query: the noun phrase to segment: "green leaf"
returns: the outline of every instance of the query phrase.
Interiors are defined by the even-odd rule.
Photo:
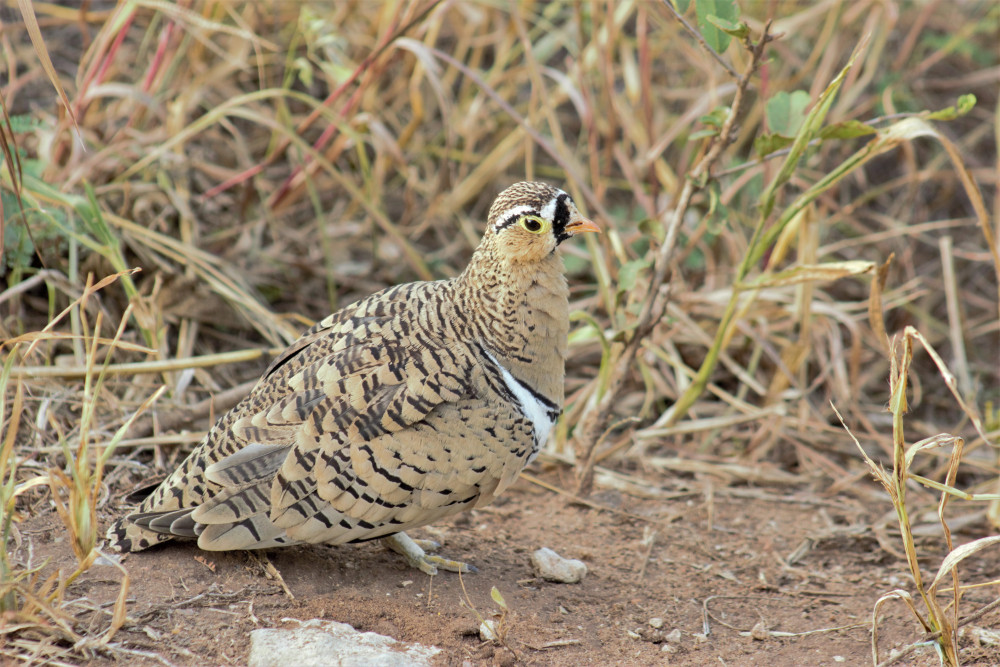
[[[662,222],[655,218],[644,218],[637,223],[637,228],[644,236],[656,239],[662,239],[666,233]],[[632,246],[638,252],[642,252],[648,248],[648,238],[646,243],[641,249],[637,243]]]
[[[707,114],[703,115],[699,118],[699,122],[707,126],[692,133],[688,136],[688,141],[694,141],[704,138],[718,135],[719,131],[724,124],[729,112],[729,108],[724,106],[717,107]]]
[[[739,275],[744,276],[766,250],[766,244],[761,244],[759,236],[763,230],[763,226],[773,210],[776,200],[776,193],[790,178],[813,138],[821,128],[836,95],[863,48],[867,45],[867,38],[863,38],[845,65],[823,91],[807,115],[805,121],[796,134],[788,155],[777,174],[773,177],[760,199],[759,222],[750,243],[752,251],[746,254],[739,270]],[[777,234],[782,230],[776,229],[771,232]]]
[[[952,120],[958,117],[966,114],[976,106],[977,98],[972,94],[966,94],[959,97],[957,102],[957,106],[951,106],[938,111],[929,113],[926,118],[933,120]]]
[[[314,77],[313,76],[313,68],[307,58],[301,57],[295,59],[292,64],[292,68],[298,75],[303,84],[308,87],[312,86]]]
[[[687,141],[695,141],[704,138],[715,136],[719,133],[717,129],[708,128],[706,129],[699,130],[690,134]]]
[[[496,586],[493,586],[490,593],[491,597],[502,610],[507,611],[508,609],[507,605],[502,595],[499,591]]]
[[[699,271],[705,268],[706,262],[704,252],[699,248],[695,246],[688,254],[684,261],[684,268],[693,271]]]
[[[714,108],[709,114],[702,115],[699,119],[700,122],[711,127],[720,128],[722,127],[730,111],[729,107],[723,106]]]
[[[766,134],[757,137],[754,142],[754,149],[758,156],[762,158],[770,154],[785,148],[793,143],[793,139],[776,134]]]
[[[815,136],[822,140],[835,139],[848,139],[877,134],[877,129],[860,121],[850,120],[823,127]],[[793,138],[782,133],[763,134],[754,140],[754,149],[758,156],[762,158],[787,147],[793,143]]]
[[[774,133],[787,137],[793,137],[803,125],[806,117],[805,110],[811,102],[809,94],[802,90],[797,90],[790,93],[783,91],[778,92],[767,101],[765,109],[768,127]]]
[[[854,120],[850,120],[833,124],[822,128],[818,134],[821,139],[847,139],[870,135],[878,133],[876,129],[860,121]]]
[[[971,111],[975,106],[977,102],[977,97],[973,94],[969,93],[960,96],[957,102],[959,115],[964,115]]]
[[[710,220],[728,217],[729,213],[728,208],[722,203],[722,197],[721,188],[715,179],[708,184],[707,193],[709,197],[709,209],[706,215]]]
[[[9,129],[12,134],[23,134],[40,128],[44,125],[41,120],[29,115],[12,115],[9,119]]]
[[[673,3],[679,14],[685,14],[690,6],[690,0],[672,0]]]
[[[746,23],[729,21],[713,15],[710,15],[705,18],[716,27],[731,36],[741,40],[746,38],[750,33],[750,28]]]
[[[730,35],[717,27],[709,17],[731,23],[738,21],[739,15],[735,0],[695,0],[696,12],[698,28],[708,45],[720,54],[727,49],[731,40]]]
[[[619,293],[631,291],[638,282],[639,278],[646,272],[651,263],[648,259],[635,259],[625,263],[619,268],[618,277],[618,287]]]

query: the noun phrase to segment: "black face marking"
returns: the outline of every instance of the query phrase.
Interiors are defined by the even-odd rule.
[[[566,227],[569,222],[570,214],[569,208],[566,203],[569,198],[569,194],[563,193],[556,198],[555,212],[553,220],[553,228],[556,238],[557,245],[572,236],[565,231]]]

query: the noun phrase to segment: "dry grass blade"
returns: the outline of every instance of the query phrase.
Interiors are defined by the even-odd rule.
[[[954,496],[969,500],[997,500],[991,495],[975,495],[962,492],[954,488],[964,443],[962,438],[946,434],[931,437],[906,447],[902,419],[907,410],[907,386],[913,360],[913,341],[919,341],[934,361],[941,376],[981,437],[988,442],[977,415],[964,400],[956,388],[956,380],[930,343],[914,328],[908,326],[900,337],[893,340],[890,349],[892,365],[890,410],[893,416],[893,468],[890,474],[869,457],[852,433],[848,431],[874,475],[886,490],[897,515],[905,555],[910,572],[927,614],[926,620],[909,596],[896,591],[880,599],[875,608],[875,617],[882,603],[890,597],[903,598],[927,632],[938,632],[936,645],[944,662],[950,665],[959,665],[957,632],[961,622],[959,607],[961,586],[959,582],[958,565],[971,556],[987,548],[1000,544],[1000,536],[985,537],[957,547],[953,547],[950,531],[944,516],[944,509],[950,496]],[[939,490],[941,494],[938,511],[948,550],[933,581],[926,586],[921,572],[913,535],[906,489],[910,479]],[[944,483],[937,483],[911,472],[917,454],[935,448],[952,444],[953,449]],[[937,599],[939,586],[945,575],[951,575],[953,599],[948,608],[942,606]],[[877,632],[873,624],[873,662],[878,665]]]
[[[882,296],[884,292],[889,269],[895,254],[891,254],[877,270],[870,286],[868,309],[869,322],[875,337],[887,356],[889,352],[889,337],[887,333],[884,318]]]
[[[0,381],[0,425],[4,429],[0,441],[0,498],[2,510],[0,521],[0,536],[2,551],[0,555],[0,581],[5,587],[14,581],[14,574],[10,561],[10,550],[7,545],[15,538],[17,529],[14,523],[15,510],[14,503],[17,494],[15,487],[17,462],[14,453],[15,440],[17,435],[23,408],[23,386],[21,382],[17,382],[10,405],[11,413],[9,417],[6,413],[8,404],[8,386],[16,349],[11,351],[5,361]],[[18,606],[15,591],[11,588],[6,588],[0,596],[0,613],[6,614],[15,612]]]
[[[905,590],[898,589],[882,595],[875,603],[872,612],[871,641],[872,663],[874,667],[879,667],[886,663],[879,662],[878,643],[878,614],[884,604],[890,600],[895,599],[902,600],[918,621],[923,625],[926,632],[931,633],[934,631],[927,624],[917,608],[912,596]]]
[[[69,366],[63,367],[41,366],[15,366],[12,370],[12,376],[16,378],[59,378],[70,379],[83,378],[99,373],[109,376],[133,376],[145,374],[157,374],[165,372],[196,368],[209,368],[215,366],[256,360],[279,353],[282,349],[276,348],[242,350],[208,355],[200,357],[117,364],[109,364],[98,369],[88,366]],[[69,335],[27,334],[25,340],[34,340],[73,339],[77,336]],[[144,352],[153,352],[144,346],[121,345],[121,349],[131,349]]]
[[[978,552],[982,550],[996,545],[1000,545],[1000,536],[995,535],[978,539],[960,546],[950,551],[943,560],[935,577],[930,586],[931,591],[935,591],[944,578],[955,571],[959,563]]]
[[[75,127],[77,125],[77,120],[61,82],[61,79],[53,65],[34,11],[31,0],[17,0],[20,11],[28,34],[35,49],[38,59],[50,82],[57,92],[63,104],[64,110],[69,115]]]
[[[137,417],[152,405],[166,389],[162,386],[144,401],[124,423],[103,450],[95,452],[90,440],[102,386],[113,354],[116,350],[150,353],[155,351],[139,345],[121,343],[133,306],[127,306],[112,339],[101,336],[103,313],[99,311],[91,330],[86,313],[90,300],[125,274],[121,271],[92,284],[89,279],[83,294],[49,324],[46,331],[23,335],[13,340],[0,381],[0,394],[5,395],[9,381],[14,377],[14,362],[35,352],[47,342],[81,339],[87,350],[83,409],[79,421],[79,445],[74,449],[65,438],[61,444],[69,472],[51,467],[45,476],[37,476],[14,487],[16,467],[14,463],[13,446],[18,430],[23,398],[22,379],[18,378],[12,407],[13,417],[6,423],[4,410],[0,407],[0,423],[7,424],[0,456],[0,476],[3,480],[3,536],[5,555],[0,561],[0,573],[4,589],[0,597],[4,612],[14,618],[22,617],[35,626],[37,614],[42,613],[51,620],[58,620],[66,638],[81,646],[90,642],[72,632],[70,616],[59,610],[63,603],[66,587],[92,566],[100,554],[97,549],[97,507],[102,487],[104,467],[120,441]],[[42,485],[48,486],[57,512],[68,530],[71,545],[78,560],[77,569],[66,578],[58,571],[36,590],[17,583],[29,573],[17,573],[7,561],[6,546],[13,530],[14,502],[17,496]],[[125,621],[125,606],[129,584],[128,574],[118,563],[114,563],[123,575],[110,625],[96,645],[106,645]],[[67,313],[80,324],[82,334],[70,336],[52,330]],[[100,348],[106,348],[102,365],[97,367]],[[26,343],[28,348],[22,358],[20,347]]]

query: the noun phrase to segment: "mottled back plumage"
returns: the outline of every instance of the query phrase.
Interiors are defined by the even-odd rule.
[[[492,204],[484,237],[465,271],[455,279],[398,285],[364,298],[319,322],[274,360],[250,394],[218,421],[191,455],[130,514],[116,522],[107,532],[111,545],[121,551],[137,551],[176,537],[197,538],[199,547],[209,550],[253,549],[300,543],[341,544],[389,536],[491,501],[510,484],[543,443],[563,404],[569,294],[556,246],[575,233],[598,230],[578,212],[568,195],[548,185],[524,182],[507,188]]]

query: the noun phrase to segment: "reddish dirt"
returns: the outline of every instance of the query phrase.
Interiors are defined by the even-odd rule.
[[[912,589],[904,564],[881,549],[867,528],[887,507],[866,508],[855,499],[743,487],[691,490],[687,480],[674,480],[659,499],[642,499],[614,490],[597,490],[591,501],[604,509],[569,503],[564,497],[523,478],[492,506],[415,535],[444,540],[443,554],[475,564],[479,572],[461,577],[450,572],[431,578],[407,567],[399,556],[374,543],[342,547],[295,547],[268,553],[294,597],[289,600],[259,559],[246,552],[208,553],[182,542],[127,556],[123,563],[131,575],[129,622],[113,639],[125,648],[156,653],[174,664],[246,664],[250,633],[254,628],[287,626],[288,620],[317,618],[347,622],[356,628],[442,648],[441,665],[862,665],[872,663],[868,625],[876,599],[895,588]],[[55,513],[41,512],[22,525],[23,545],[15,556],[23,561],[30,548],[34,562],[51,555],[54,565],[72,569],[74,561]],[[536,579],[529,554],[543,545],[587,563],[590,572],[581,584],[555,584]],[[921,630],[899,601],[887,603],[879,621],[881,655],[921,638]],[[116,569],[95,565],[66,596],[109,608],[118,591]],[[489,594],[495,585],[510,608],[503,622],[505,646],[484,642],[476,635],[480,620],[499,611]],[[962,638],[965,665],[1000,664],[1000,648],[978,645],[972,630]],[[1000,578],[1000,563],[967,561],[963,576],[976,582]],[[967,613],[995,599],[994,589],[970,591],[962,601]],[[566,469],[538,470],[545,482],[569,488],[571,481]],[[931,649],[920,649],[897,664],[938,665]],[[993,612],[969,627],[997,627],[1000,615]],[[940,543],[923,544],[934,566],[940,561]],[[98,653],[95,664],[110,664],[115,658]],[[108,506],[107,521],[119,511]]]

